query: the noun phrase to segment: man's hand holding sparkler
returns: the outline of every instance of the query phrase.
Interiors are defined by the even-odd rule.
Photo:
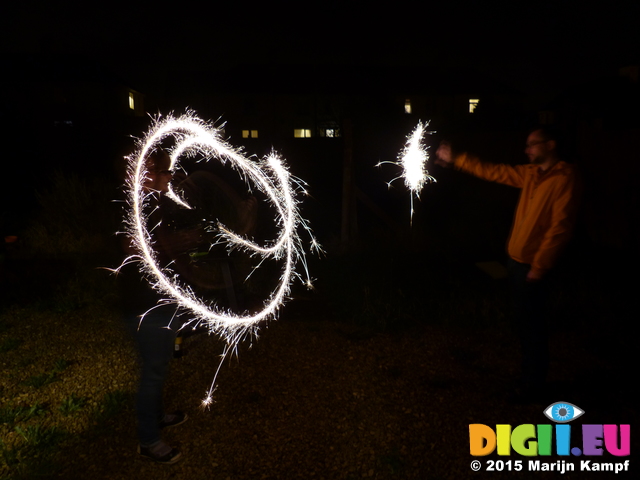
[[[436,152],[436,158],[435,163],[441,166],[445,167],[449,167],[453,165],[454,160],[450,143],[444,141],[440,143],[440,144]]]

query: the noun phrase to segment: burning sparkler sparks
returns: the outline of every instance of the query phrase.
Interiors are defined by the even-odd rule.
[[[311,286],[305,259],[305,251],[298,231],[301,226],[311,235],[311,248],[320,249],[307,224],[299,215],[297,194],[306,193],[302,182],[291,176],[281,158],[273,153],[260,162],[245,157],[240,150],[233,148],[222,139],[220,131],[189,112],[178,118],[171,116],[156,119],[150,131],[139,141],[136,153],[129,157],[128,196],[129,210],[127,219],[128,233],[139,253],[124,262],[139,261],[143,272],[155,290],[167,298],[166,302],[176,304],[189,312],[191,317],[183,326],[206,324],[210,333],[216,333],[227,341],[223,358],[247,335],[256,334],[259,322],[274,318],[288,295],[293,278],[301,276],[296,272],[296,264],[302,264],[306,273],[305,285]],[[275,224],[280,228],[277,238],[263,246],[234,232],[218,221],[218,235],[211,247],[223,242],[230,249],[239,248],[264,260],[270,258],[282,262],[280,281],[259,312],[242,314],[222,309],[214,303],[206,303],[168,266],[159,264],[158,255],[154,249],[151,232],[156,225],[149,225],[149,216],[144,213],[150,195],[143,186],[147,175],[147,157],[168,138],[172,138],[175,144],[169,152],[171,160],[170,171],[176,171],[182,158],[218,159],[222,164],[229,164],[243,178],[249,189],[254,188],[264,193],[276,212]],[[191,208],[186,199],[170,188],[166,195],[184,208]],[[215,382],[215,377],[202,405],[210,404]]]
[[[414,211],[413,204],[413,197],[419,198],[420,193],[425,183],[437,182],[435,178],[429,175],[426,168],[426,164],[429,158],[428,147],[424,145],[424,137],[426,133],[433,133],[435,132],[425,130],[429,122],[425,123],[419,122],[417,126],[411,134],[407,137],[407,141],[396,162],[381,162],[377,165],[384,163],[390,163],[401,166],[403,170],[402,176],[407,187],[411,193],[411,219],[413,216]],[[401,177],[397,177],[387,183],[391,187],[391,183]]]

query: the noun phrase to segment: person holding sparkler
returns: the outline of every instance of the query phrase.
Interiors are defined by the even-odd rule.
[[[535,401],[545,384],[549,363],[548,340],[546,321],[550,284],[549,279],[560,255],[570,239],[576,219],[579,183],[576,168],[562,160],[558,154],[558,136],[547,127],[538,127],[531,131],[526,141],[525,152],[530,164],[512,166],[483,163],[465,152],[454,156],[450,144],[443,142],[436,151],[437,163],[443,166],[451,166],[480,178],[512,186],[521,189],[507,249],[510,259],[508,268],[512,287],[515,313],[516,329],[519,334],[522,352],[521,379],[511,400],[516,403]]]
[[[169,362],[173,355],[176,333],[182,325],[176,315],[175,305],[167,304],[140,274],[136,262],[126,262],[120,270],[126,320],[134,334],[141,365],[141,371],[136,400],[139,444],[138,453],[159,463],[172,464],[181,459],[181,452],[161,441],[161,429],[183,424],[188,419],[187,414],[179,411],[165,414],[163,406],[163,388],[168,369]],[[185,251],[198,243],[198,232],[173,232],[168,226],[168,205],[172,204],[164,198],[172,178],[169,155],[162,150],[157,150],[148,156],[146,177],[143,187],[148,197],[149,222],[156,226],[153,235],[159,261],[168,265],[177,251]],[[130,257],[138,253],[130,238],[125,236],[124,250]]]
[[[215,296],[209,300],[219,302],[220,278],[219,258],[208,259],[221,249],[210,239],[217,236],[218,228],[212,228],[217,223],[204,217],[216,217],[218,221],[223,220],[239,234],[248,234],[256,230],[257,202],[255,196],[241,197],[219,177],[205,170],[197,170],[186,176],[178,185],[178,189],[190,205],[177,203],[172,196],[172,159],[164,149],[156,148],[142,160],[141,190],[144,197],[143,215],[149,228],[149,244],[153,250],[153,261],[182,280],[191,291]],[[138,261],[144,247],[133,239],[130,233],[126,238],[125,250],[128,256],[120,270],[128,322],[134,332],[142,367],[136,402],[140,454],[160,463],[173,464],[181,458],[181,452],[163,442],[160,437],[161,429],[181,424],[187,420],[187,415],[179,411],[165,415],[162,400],[163,388],[177,333],[184,325],[185,311],[174,302],[170,301],[150,283],[149,271],[140,276]],[[236,255],[233,260],[240,269],[242,255]],[[227,263],[232,261],[225,251],[223,258]]]
[[[128,157],[128,167],[126,183],[127,207],[125,214],[125,227],[132,251],[122,265],[136,263],[154,291],[159,294],[158,307],[173,303],[180,311],[185,326],[202,327],[224,339],[226,344],[222,359],[244,338],[255,335],[262,321],[275,318],[288,295],[294,277],[302,278],[296,273],[296,266],[302,264],[306,274],[306,286],[311,287],[306,261],[306,253],[298,231],[301,226],[310,234],[312,250],[321,251],[307,223],[299,214],[297,195],[307,193],[303,181],[291,176],[283,159],[273,151],[262,160],[251,159],[223,140],[221,131],[189,111],[179,117],[158,115],[146,135],[137,142],[136,152]],[[242,179],[244,188],[261,192],[274,214],[275,237],[261,245],[248,236],[255,226],[257,202],[256,198],[228,198],[223,204],[237,211],[226,219],[222,212],[206,211],[211,207],[223,207],[213,197],[201,196],[197,191],[208,184],[224,197],[228,189],[208,175],[186,179],[177,186],[168,180],[161,185],[147,187],[156,180],[149,176],[149,158],[156,150],[165,148],[171,152],[166,172],[185,171],[180,165],[181,158],[204,167],[211,161],[229,166]],[[281,273],[274,288],[260,308],[241,311],[219,305],[217,300],[203,297],[220,282],[211,282],[207,275],[220,259],[228,295],[232,297],[233,276],[228,268],[229,258],[210,258],[213,250],[224,244],[229,257],[237,250],[265,260],[272,259],[281,264]],[[218,369],[202,403],[205,407],[211,405]],[[181,240],[187,240],[186,249],[174,248],[159,250]],[[182,228],[189,223],[198,217],[195,227]],[[233,224],[225,225],[222,221],[233,220]],[[187,245],[190,240],[198,240],[194,245]]]

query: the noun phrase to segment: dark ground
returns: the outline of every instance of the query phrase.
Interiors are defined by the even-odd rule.
[[[555,316],[549,319],[552,359],[549,390],[541,404],[511,405],[506,401],[517,372],[518,348],[505,316],[506,287],[470,266],[390,254],[385,262],[370,262],[371,256],[334,258],[320,263],[317,292],[300,294],[284,310],[280,319],[261,329],[258,340],[241,344],[237,354],[222,366],[212,407],[207,411],[199,407],[216,369],[224,345],[217,339],[200,333],[185,339],[185,357],[174,361],[166,390],[168,407],[185,409],[190,417],[188,423],[166,432],[166,440],[181,449],[185,458],[174,466],[155,465],[137,456],[132,397],[136,380],[133,348],[120,327],[117,313],[105,306],[87,305],[71,309],[49,304],[5,308],[1,340],[20,338],[20,347],[0,354],[4,372],[1,393],[3,407],[45,402],[47,412],[38,421],[45,425],[55,423],[72,434],[53,447],[52,463],[45,469],[32,469],[46,478],[87,479],[341,479],[372,478],[387,479],[492,478],[507,472],[471,472],[468,429],[470,423],[498,424],[551,423],[541,412],[556,401],[569,401],[586,411],[574,428],[583,423],[638,423],[637,396],[632,368],[635,342],[629,329],[625,282],[610,270],[569,270],[555,299]],[[62,357],[68,364],[56,382],[37,388],[24,385],[24,380]],[[77,414],[60,417],[55,407],[71,394],[89,398],[87,406]],[[106,391],[122,395],[118,407],[109,413],[101,400]],[[3,443],[17,439],[13,425],[3,424]],[[558,474],[519,473],[517,478],[550,478]],[[24,462],[0,473],[10,478],[23,470]],[[578,472],[562,475],[566,478],[584,478],[588,474]],[[37,455],[24,461],[37,466]],[[593,478],[608,478],[608,473],[598,473]],[[391,283],[375,278],[374,270]],[[632,453],[639,447],[632,436]],[[607,454],[602,461],[618,460]]]

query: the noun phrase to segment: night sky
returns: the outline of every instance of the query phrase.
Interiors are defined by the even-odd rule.
[[[421,80],[408,73],[426,68],[432,76],[424,81],[449,78],[460,68],[476,72],[512,90],[534,98],[582,88],[588,92],[589,84],[604,76],[615,77],[620,67],[640,64],[640,29],[636,27],[640,12],[639,2],[609,2],[593,7],[587,2],[525,2],[502,1],[480,2],[391,2],[383,7],[352,1],[331,1],[310,3],[264,2],[259,5],[179,2],[163,7],[151,2],[114,2],[104,3],[24,1],[3,6],[0,33],[0,53],[8,65],[25,65],[34,57],[44,65],[67,65],[93,63],[153,100],[154,94],[171,80],[187,77],[207,84],[208,76],[231,69],[246,72],[246,85],[261,85],[263,72],[304,65],[319,71],[326,66],[339,73],[344,66],[345,82],[352,67],[385,68],[385,75],[371,76],[367,89],[384,91],[388,77],[398,71],[398,78],[407,78],[419,86]],[[55,166],[48,164],[50,141],[41,140],[25,147],[10,143],[5,164],[11,177],[37,173],[32,164],[47,165],[42,171],[49,175]],[[0,107],[7,136],[26,139],[25,130],[32,130],[33,120],[43,114],[32,99],[28,112],[19,112],[32,123],[27,127],[16,124],[12,112]],[[5,90],[14,106],[19,104],[21,82],[29,81],[28,75],[15,68],[2,75],[11,87]],[[7,200],[20,205],[36,198],[16,182],[10,183],[14,190],[4,194]],[[68,156],[82,157],[78,152],[86,146],[75,143],[57,149],[58,158]],[[39,68],[39,86],[47,85],[47,69]],[[184,104],[181,108],[200,106]]]
[[[264,2],[257,6],[193,2],[173,3],[164,7],[148,2],[105,3],[98,5],[81,2],[27,2],[13,2],[3,8],[2,54],[67,54],[88,57],[104,63],[135,84],[148,85],[161,72],[179,76],[181,69],[197,70],[269,63],[289,63],[413,66],[428,66],[436,69],[464,65],[476,68],[520,90],[533,93],[559,89],[574,82],[613,72],[618,68],[639,62],[640,37],[637,21],[640,16],[640,4],[633,2],[540,1],[536,2],[391,2],[383,7],[354,1],[331,1],[310,3]],[[260,71],[247,72],[259,81]]]

